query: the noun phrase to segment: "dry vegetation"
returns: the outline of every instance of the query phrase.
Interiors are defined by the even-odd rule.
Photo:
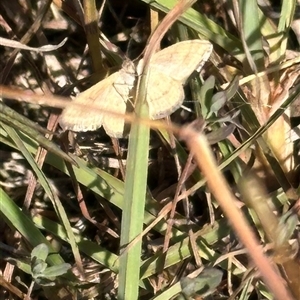
[[[177,1],[88,1],[66,0],[41,1],[1,0],[0,5],[0,47],[0,89],[3,97],[0,102],[0,299],[274,299],[274,295],[286,295],[286,299],[300,299],[299,216],[299,191],[298,156],[300,88],[300,11],[299,2],[288,0],[271,3],[253,0],[227,1],[198,1],[170,27],[161,42],[161,48],[186,40],[198,39],[210,40],[215,50],[199,75],[193,74],[185,87],[185,100],[182,107],[161,123],[146,122],[141,108],[142,121],[133,120],[130,138],[115,139],[108,136],[103,128],[81,133],[64,132],[58,122],[62,108],[71,104],[66,97],[74,97],[120,68],[126,58],[135,59],[143,53],[150,35]],[[197,130],[205,134],[211,146],[206,148],[202,134],[183,126],[197,120]],[[86,108],[77,106],[79,116],[84,109],[95,111],[94,103],[87,98]],[[46,53],[41,46],[50,44],[59,46]],[[210,159],[212,152],[221,173]],[[38,51],[24,50],[26,44]],[[11,41],[20,41],[23,46],[15,45]],[[148,140],[149,126],[153,127]],[[144,87],[153,90],[159,86]],[[66,38],[65,44],[58,45]]]

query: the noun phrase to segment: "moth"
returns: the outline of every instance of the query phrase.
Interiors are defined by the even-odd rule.
[[[150,61],[146,99],[149,109],[149,118],[154,119],[160,119],[170,115],[182,105],[184,98],[184,93],[183,86],[191,74],[196,70],[199,72],[210,56],[213,48],[211,42],[204,40],[190,40],[177,43],[162,50],[156,53],[152,56]],[[112,137],[117,138],[123,137],[124,133],[124,119],[114,115],[105,113],[105,111],[112,111],[121,114],[125,114],[131,91],[137,79],[136,72],[143,60],[139,60],[136,69],[134,63],[130,61],[126,62],[124,67],[119,71],[111,75],[78,95],[73,101],[86,105],[80,109],[74,105],[70,105],[65,108],[60,118],[60,123],[63,128],[78,132],[85,131],[93,131],[103,126],[107,134]],[[97,108],[94,111],[91,107]],[[104,110],[103,114],[100,109]]]

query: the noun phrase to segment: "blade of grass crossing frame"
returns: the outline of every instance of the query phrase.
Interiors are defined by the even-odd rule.
[[[38,179],[39,182],[52,202],[57,214],[60,218],[63,224],[68,235],[69,240],[75,260],[79,268],[81,267],[81,260],[79,252],[72,229],[65,211],[59,199],[54,192],[49,184],[49,183],[43,172],[41,170],[32,156],[23,143],[18,134],[15,130],[8,126],[2,123],[2,126],[9,136],[14,142],[27,161],[29,163]]]
[[[201,35],[201,36],[214,42],[226,50],[231,53],[235,52],[242,48],[242,45],[239,40],[227,31],[226,31],[220,26],[204,15],[200,13],[192,8],[190,8],[180,16],[179,19],[182,23],[193,29]],[[150,0],[142,0],[146,3],[152,7],[166,13],[173,7],[174,7],[177,2],[176,0],[158,0],[154,1]],[[239,59],[242,60],[244,59],[244,55],[239,50]]]
[[[150,136],[150,132],[148,126],[136,122],[132,124],[129,142],[127,164],[127,170],[125,182],[124,208],[123,213],[121,235],[121,251],[137,236],[142,232],[147,183],[148,157],[148,149]],[[144,54],[144,65],[142,69],[142,74],[138,83],[136,94],[136,111],[138,118],[149,118],[149,110],[146,99],[147,95],[147,87],[149,66],[152,55],[157,48],[163,36],[170,27],[179,17],[184,12],[196,1],[194,0],[181,0],[173,7],[153,33]],[[141,241],[139,241],[126,252],[121,254],[120,261],[119,286],[118,295],[118,299],[138,299],[138,285],[140,272],[141,254]]]
[[[259,24],[261,24],[261,20],[259,18],[257,2],[256,0],[243,0],[239,2],[240,7],[241,23],[242,26],[241,31],[242,36],[244,35],[245,40],[244,42],[249,51],[250,56],[247,57],[249,62],[252,68],[256,67],[258,71],[264,70],[264,53],[263,49],[262,40]],[[251,65],[252,59],[255,66]]]
[[[49,243],[43,235],[37,228],[29,217],[24,214],[10,197],[0,188],[0,214],[3,216],[1,217],[7,221],[5,222],[11,223],[14,228],[34,247],[42,243],[46,243],[51,250],[52,248]],[[54,255],[49,256],[49,262],[53,265],[64,263],[63,259],[57,254],[52,254]]]
[[[296,1],[284,0],[283,0],[281,6],[282,9],[281,12],[278,27],[278,32],[283,33],[284,33],[282,40],[280,44],[280,52],[278,56],[279,57],[286,54],[287,43],[289,31],[289,29],[293,20],[296,6]]]
[[[120,245],[121,249],[125,247],[137,236],[141,233],[143,228],[144,214],[147,181],[149,136],[149,128],[145,125],[136,123],[132,125],[129,141],[126,175],[125,183],[124,206],[122,218]],[[140,272],[141,256],[141,240],[125,253],[121,253],[120,260],[119,282],[118,299],[138,299],[139,276]],[[141,109],[141,116],[147,116],[148,112],[148,107],[144,104]]]

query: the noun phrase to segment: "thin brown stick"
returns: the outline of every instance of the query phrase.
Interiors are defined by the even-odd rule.
[[[52,95],[42,95],[34,93],[30,91],[11,88],[7,86],[0,85],[0,95],[4,98],[13,99],[22,102],[33,103],[38,105],[51,107],[58,108],[64,108],[70,105],[75,105],[79,109],[86,108],[89,104],[83,104],[73,101],[72,102],[70,98]],[[90,105],[90,110],[97,110],[101,113],[105,113],[112,116],[117,117],[124,119],[128,123],[139,122],[139,123],[147,125],[153,129],[164,129],[172,131],[174,134],[178,134],[180,129],[174,124],[168,124],[160,120],[152,120],[144,118],[139,118],[133,113],[129,113],[123,114],[117,113],[109,109],[98,108],[98,107],[94,105]]]
[[[240,210],[236,206],[234,202],[235,198],[232,194],[228,185],[218,168],[216,162],[206,138],[204,134],[197,132],[190,126],[186,126],[181,129],[180,137],[187,143],[190,150],[195,156],[198,166],[202,171],[207,180],[208,186],[218,202],[224,213],[229,220],[238,237],[247,249],[250,256],[259,270],[264,281],[274,295],[276,299],[281,299],[290,300],[294,299],[293,297],[284,284],[283,280],[275,270],[268,258],[262,253],[262,248]]]
[[[156,29],[151,37],[147,46],[145,50],[144,59],[144,65],[146,66],[149,64],[151,57],[158,47],[160,42],[167,31],[178,18],[189,8],[197,1],[195,0],[180,0],[173,8],[165,17]]]

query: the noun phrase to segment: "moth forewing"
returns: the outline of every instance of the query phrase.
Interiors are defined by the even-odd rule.
[[[95,130],[102,126],[103,114],[101,111],[107,109],[107,101],[104,100],[111,94],[111,84],[116,76],[116,73],[112,74],[112,75],[101,81],[85,91],[81,93],[73,100],[76,104],[80,104],[80,106],[77,106],[70,103],[68,105],[64,110],[60,118],[59,122],[64,130],[70,130],[78,132],[84,131]]]
[[[188,40],[190,41],[185,41],[175,44],[156,53],[151,59],[151,68],[155,68],[155,70],[160,71],[166,75],[171,77],[176,80],[184,84],[186,81],[195,70],[199,72],[205,63],[209,58],[211,54],[212,50],[212,45],[209,41],[199,40]]]
[[[116,124],[116,132],[114,132],[114,125],[110,130],[109,136],[120,137],[120,126],[125,123],[122,119],[121,115],[126,113],[126,101],[128,100],[130,91],[132,88],[136,78],[135,74],[125,72],[127,71],[123,69],[106,78],[80,94],[74,100],[76,103],[85,104],[85,107],[78,108],[72,104],[65,108],[60,119],[60,123],[63,128],[75,131],[85,131],[96,130],[106,123],[108,124],[104,127],[108,129],[111,124]],[[115,114],[109,114],[109,111],[113,112]]]

